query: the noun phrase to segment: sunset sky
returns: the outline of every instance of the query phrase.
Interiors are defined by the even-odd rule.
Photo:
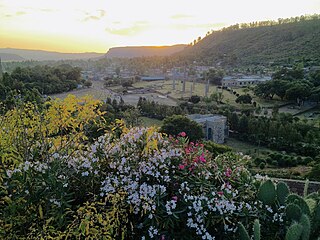
[[[0,48],[7,47],[15,48],[36,49],[65,52],[106,52],[110,47],[123,46],[171,45],[181,43],[189,43],[199,36],[203,36],[212,29],[218,29],[236,23],[282,18],[307,14],[320,13],[320,0],[222,0],[111,0],[0,0]]]

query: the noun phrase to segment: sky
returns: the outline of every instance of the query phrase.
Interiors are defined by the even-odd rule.
[[[106,52],[109,48],[123,46],[155,46],[179,44],[188,44],[200,36],[203,37],[208,31],[220,29],[232,24],[264,20],[272,20],[309,14],[320,13],[320,0],[193,0],[0,0],[0,48],[9,47],[13,48],[36,49],[64,52]]]

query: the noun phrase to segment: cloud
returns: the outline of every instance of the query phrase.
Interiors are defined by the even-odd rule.
[[[23,11],[19,11],[14,14],[17,16],[19,16],[27,14],[27,13]]]
[[[101,9],[97,10],[96,9],[97,14],[91,14],[87,12],[85,13],[86,17],[82,20],[85,22],[92,20],[96,21],[102,19],[105,15],[106,17],[106,11]]]
[[[82,21],[98,20],[102,19],[101,18],[97,16],[89,16],[87,17]]]
[[[215,29],[220,28],[226,26],[226,24],[224,23],[216,23],[214,24],[176,24],[172,25],[173,28],[181,30],[192,29],[196,28],[207,29]]]
[[[195,16],[184,14],[177,14],[172,16],[171,15],[171,19],[181,19],[192,18]]]
[[[101,9],[99,10],[98,11],[100,15],[100,17],[104,17],[106,15],[106,11]]]
[[[127,36],[131,36],[136,35],[148,29],[150,26],[147,21],[136,21],[138,22],[134,22],[131,26],[123,27],[110,27],[105,29],[105,31],[114,35]],[[120,24],[120,22],[113,22],[115,23]]]
[[[12,14],[8,14],[4,15],[4,17],[9,18],[16,17],[17,16],[21,16],[26,14],[28,13],[23,11],[19,11],[17,12],[16,12]]]
[[[44,9],[40,9],[40,11],[45,12],[55,12],[58,10],[56,9],[42,8]]]

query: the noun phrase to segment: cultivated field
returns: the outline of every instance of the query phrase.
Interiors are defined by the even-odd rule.
[[[164,81],[153,81],[151,82],[141,81],[134,84],[134,87],[141,88],[147,88],[154,89],[162,94],[167,95],[175,99],[186,98],[191,96],[196,95],[204,97],[205,95],[205,83],[200,83],[186,82],[185,91],[183,93],[183,83],[180,81],[175,81],[175,90],[173,90],[173,80],[166,80]],[[253,101],[255,101],[263,108],[270,108],[275,105],[281,105],[287,103],[277,99],[273,100],[265,100],[255,96],[252,90],[248,90],[238,87],[240,88],[234,88],[235,91],[241,95],[248,93],[253,97]],[[209,84],[208,98],[212,93],[218,92],[222,92],[223,96],[222,101],[238,108],[241,108],[242,105],[235,102],[237,97],[233,94],[228,91],[220,89],[215,85]]]
[[[145,98],[162,104],[174,106],[177,105],[176,101],[156,93],[136,94],[120,94],[112,90],[116,89],[114,88],[108,88],[108,89],[103,86],[104,82],[102,81],[93,81],[93,83],[91,87],[90,88],[86,88],[78,89],[68,92],[65,93],[55,94],[50,95],[50,97],[63,99],[70,94],[80,97],[87,95],[93,96],[96,99],[101,100],[105,100],[109,97],[113,99],[120,100],[121,96],[125,103],[133,105],[136,105],[139,99],[139,97],[143,97]]]

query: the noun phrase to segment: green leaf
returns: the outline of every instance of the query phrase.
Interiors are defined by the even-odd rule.
[[[264,204],[271,205],[275,202],[276,196],[276,191],[274,183],[270,180],[268,180],[261,184],[261,185],[258,192],[258,199],[264,203]]]

